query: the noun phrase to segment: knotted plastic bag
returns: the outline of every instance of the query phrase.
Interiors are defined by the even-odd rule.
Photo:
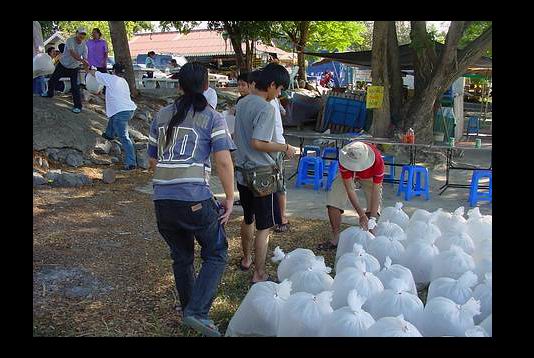
[[[485,276],[485,281],[475,287],[473,294],[474,298],[480,301],[481,305],[481,314],[475,317],[475,323],[479,324],[489,316],[491,315],[492,311],[492,273],[487,273]]]
[[[381,262],[385,261],[386,257],[390,257],[393,262],[398,262],[403,253],[404,253],[405,249],[398,237],[386,236],[377,236],[368,246],[367,251]]]
[[[380,271],[380,263],[376,258],[365,251],[362,246],[358,244],[354,244],[353,251],[349,253],[347,253],[340,257],[336,264],[336,274],[348,267],[355,267],[355,262],[361,261],[366,264],[366,269],[371,272],[375,273]]]
[[[41,76],[45,76],[53,73],[55,69],[52,59],[48,54],[44,53],[38,53],[33,59],[33,78]]]
[[[459,247],[453,244],[449,250],[441,252],[433,261],[431,275],[431,281],[441,277],[449,277],[454,279],[458,279],[463,274],[467,271],[474,271],[475,267],[475,263],[473,258]]]
[[[271,259],[274,263],[279,262],[279,265],[277,269],[277,273],[279,281],[282,281],[290,278],[293,273],[304,270],[313,265],[316,260],[316,256],[311,250],[307,249],[298,248],[287,254],[282,251],[278,245],[274,250],[274,254]]]
[[[317,337],[323,325],[325,320],[333,311],[330,303],[332,299],[332,291],[325,291],[317,295],[313,295],[305,292],[299,292],[290,296],[283,308],[279,323],[277,336],[282,337]]]
[[[422,209],[416,209],[410,218],[409,222],[408,226],[409,225],[416,221],[430,222],[434,220],[436,218],[433,214],[426,210]]]
[[[406,235],[403,229],[398,225],[392,222],[388,221],[381,221],[377,224],[376,229],[376,236],[383,236],[390,237],[394,238],[399,241],[402,241],[406,239]]]
[[[440,251],[445,251],[450,249],[451,245],[455,245],[461,247],[467,254],[473,255],[475,251],[475,246],[474,242],[467,232],[463,232],[459,234],[457,233],[445,233],[436,240],[436,245]]]
[[[375,274],[381,281],[385,289],[391,289],[393,288],[391,284],[392,280],[397,279],[404,281],[407,287],[409,292],[416,295],[417,294],[417,290],[416,286],[411,270],[408,268],[399,264],[392,264],[390,257],[386,257],[383,269]]]
[[[434,337],[439,336],[447,336],[464,337],[467,330],[475,326],[473,317],[480,314],[480,303],[473,298],[469,299],[465,304],[460,305],[449,299],[444,297],[435,297],[427,302],[422,314],[419,326],[424,336]]]
[[[374,239],[375,237],[371,232],[362,230],[360,227],[354,227],[350,227],[341,232],[338,243],[335,262],[337,262],[341,256],[347,253],[352,252],[354,244],[359,244],[365,249],[367,249],[368,243]]]
[[[412,324],[404,319],[403,315],[399,315],[398,317],[385,317],[380,319],[373,324],[366,332],[365,337],[422,337],[422,336],[418,329]]]
[[[372,315],[375,320],[385,317],[395,317],[402,314],[407,321],[417,326],[418,321],[424,307],[422,302],[417,295],[407,292],[409,288],[407,284],[403,281],[398,279],[394,279],[391,284],[393,288],[384,290],[365,302],[363,308]]]
[[[415,283],[425,285],[431,281],[431,275],[433,263],[435,259],[440,253],[439,249],[435,246],[433,242],[428,240],[424,240],[415,242],[408,245],[405,251],[399,260],[399,263],[411,270]]]
[[[476,326],[467,330],[466,329],[465,336],[468,337],[488,337],[488,335],[485,330],[481,327],[480,326]]]
[[[428,289],[427,300],[437,297],[446,297],[458,304],[464,304],[473,296],[473,292],[472,288],[477,284],[478,278],[473,272],[467,270],[458,280],[446,277],[437,278],[437,279],[431,282]]]
[[[311,293],[315,295],[321,292],[330,290],[333,283],[333,278],[328,274],[331,272],[331,268],[325,266],[323,257],[316,257],[316,261],[311,264],[308,268],[296,272],[292,274],[290,280],[292,283],[292,293],[303,292]]]
[[[480,241],[487,239],[492,239],[492,216],[488,215],[485,216],[481,214],[479,209],[480,208],[476,207],[468,211],[467,232],[471,237],[474,241],[476,246]]]
[[[406,240],[402,243],[407,247],[411,243],[422,241],[428,241],[433,242],[441,236],[441,232],[438,227],[431,222],[418,221],[414,221],[407,226],[406,231]]]
[[[479,324],[485,330],[489,337],[493,336],[492,335],[492,314],[491,314]]]
[[[365,301],[364,297],[358,295],[356,290],[350,290],[348,297],[348,306],[346,306],[336,310],[330,315],[326,319],[320,331],[319,336],[324,337],[362,337],[370,326],[376,322],[371,315],[362,309],[362,306]]]
[[[384,287],[380,280],[371,272],[366,271],[366,264],[360,261],[355,264],[356,267],[348,267],[341,272],[336,274],[334,278],[334,282],[332,286],[333,294],[332,306],[335,310],[348,305],[347,299],[350,291],[354,289],[358,292],[359,295],[367,299],[384,290]]]
[[[290,296],[291,288],[291,281],[285,280],[279,284],[270,281],[260,282],[252,286],[232,318],[229,323],[225,335],[229,337],[250,336],[267,336],[272,337],[276,336],[281,312],[283,307]]]
[[[102,85],[97,81],[95,76],[94,76],[90,73],[88,73],[85,78],[86,84],[86,89],[90,92],[94,94],[98,94],[103,90],[104,86]]]
[[[405,229],[409,221],[409,216],[402,210],[403,204],[402,202],[397,202],[394,207],[387,207],[382,210],[381,215],[378,222],[383,222],[388,221],[396,224],[402,228]]]

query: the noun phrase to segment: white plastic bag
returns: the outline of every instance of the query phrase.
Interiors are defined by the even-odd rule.
[[[322,337],[362,337],[370,326],[376,322],[371,315],[362,309],[365,298],[358,295],[356,290],[350,290],[348,297],[348,306],[343,307],[335,311],[327,317],[320,331],[319,336]]]
[[[397,202],[394,207],[386,207],[382,210],[381,215],[379,219],[379,222],[389,221],[396,224],[402,228],[405,229],[409,221],[409,216],[402,210],[403,204],[402,202]]]
[[[366,250],[369,242],[375,238],[371,232],[362,230],[360,227],[354,227],[350,227],[341,232],[340,235],[337,248],[335,262],[337,262],[341,256],[347,253],[352,252],[354,244],[359,244]]]
[[[385,317],[395,317],[402,314],[407,321],[417,326],[418,320],[423,310],[424,306],[422,302],[417,295],[407,292],[409,288],[404,281],[395,278],[391,283],[394,288],[384,290],[365,302],[363,308],[372,315],[375,320]]]
[[[359,295],[367,299],[384,290],[384,287],[380,280],[372,273],[366,271],[365,263],[360,261],[355,264],[357,267],[349,267],[341,272],[336,274],[334,278],[334,282],[332,286],[333,294],[332,306],[335,310],[348,305],[348,293],[355,288]]]
[[[483,328],[479,326],[474,326],[474,327],[467,330],[466,329],[465,336],[468,337],[488,337],[488,335],[484,329],[485,328]]]
[[[455,234],[459,234],[467,231],[467,221],[464,217],[465,208],[461,206],[454,211],[451,216],[446,226],[443,231],[447,233]]]
[[[44,53],[38,53],[33,59],[33,78],[41,76],[45,76],[53,73],[55,69],[52,59],[48,54]]]
[[[98,94],[103,90],[104,86],[102,85],[97,81],[95,76],[94,76],[90,73],[89,72],[86,76],[85,80],[86,84],[86,89],[90,92],[94,94]]]
[[[390,258],[386,256],[383,269],[375,274],[381,281],[385,289],[389,289],[393,288],[391,285],[392,280],[399,279],[405,282],[409,292],[413,294],[417,295],[417,290],[416,286],[411,270],[406,267],[399,264],[393,264]]]
[[[373,324],[366,332],[365,337],[422,337],[422,336],[418,329],[412,324],[404,319],[402,315],[397,316],[399,317],[385,317],[380,319]]]
[[[491,315],[492,311],[492,273],[487,273],[485,276],[485,281],[477,286],[475,288],[473,294],[474,298],[480,301],[481,305],[481,314],[475,317],[475,323],[479,324],[489,316]]]
[[[322,326],[325,320],[333,311],[330,303],[332,299],[332,291],[325,291],[317,295],[313,295],[309,293],[301,292],[291,295],[286,302],[282,310],[279,323],[277,336],[282,337],[317,337]]]
[[[406,239],[406,235],[403,229],[398,225],[392,222],[388,221],[381,221],[377,224],[376,229],[376,236],[382,236],[391,237],[401,241]]]
[[[441,277],[449,277],[454,279],[458,279],[463,274],[467,271],[475,271],[475,263],[473,257],[466,253],[459,247],[452,244],[450,249],[442,252],[435,258],[432,265],[431,276],[432,281]]]
[[[428,301],[421,316],[419,327],[424,336],[434,337],[439,336],[447,336],[464,337],[467,330],[475,326],[473,317],[480,313],[480,303],[473,298],[469,299],[465,304],[460,305],[445,297],[437,297]]]
[[[493,336],[492,335],[492,314],[491,314],[479,324],[485,330],[489,337]]]
[[[358,244],[354,244],[353,251],[349,253],[347,253],[340,257],[336,264],[336,274],[348,267],[355,267],[355,262],[361,261],[366,264],[366,269],[371,272],[375,273],[380,271],[380,264],[378,260],[373,256],[369,254],[364,250],[362,246]]]
[[[276,336],[281,312],[284,305],[290,296],[291,288],[291,282],[285,279],[282,283],[278,284],[268,281],[264,282],[260,282],[252,286],[232,318],[229,323],[225,336],[230,337],[253,336],[267,336],[272,337]]]
[[[369,243],[367,251],[379,260],[379,262],[384,262],[387,256],[389,256],[393,262],[398,262],[405,250],[403,244],[396,237],[386,236],[377,236],[374,240]]]
[[[399,260],[399,263],[406,267],[411,271],[416,284],[423,284],[425,285],[431,281],[431,273],[434,259],[439,255],[439,249],[435,246],[433,242],[424,240],[426,241],[419,241],[409,244]]]
[[[278,280],[282,281],[290,278],[293,273],[306,269],[314,264],[316,260],[316,256],[311,250],[307,249],[298,248],[287,254],[282,251],[278,245],[274,250],[274,254],[271,260],[276,263],[279,262],[279,265],[277,269]]]
[[[433,214],[426,210],[422,209],[416,209],[412,215],[409,221],[408,225],[416,221],[430,222],[430,221],[434,220],[435,216]]]
[[[476,245],[475,251],[473,255],[475,262],[475,270],[476,274],[480,277],[484,277],[486,273],[492,272],[492,239],[486,239],[479,241]]]
[[[465,232],[460,233],[445,233],[436,240],[436,245],[440,251],[444,251],[449,250],[451,245],[455,245],[461,247],[467,254],[473,255],[475,251],[475,246],[474,242],[470,236]]]
[[[474,241],[476,246],[480,241],[487,239],[492,239],[492,216],[488,215],[485,216],[481,214],[479,209],[480,208],[476,207],[468,211],[467,229],[467,233],[471,236]]]
[[[325,266],[324,261],[316,260],[313,264],[304,270],[298,271],[292,274],[290,280],[292,283],[292,293],[303,292],[311,293],[315,295],[325,291],[330,290],[333,283],[333,278],[328,274],[331,272],[331,268]]]
[[[406,239],[403,243],[406,248],[410,243],[421,241],[433,242],[441,236],[441,232],[438,227],[431,222],[418,221],[414,221],[407,226],[405,231],[406,235]]]
[[[478,278],[473,272],[467,271],[457,280],[447,277],[438,278],[430,283],[430,285],[428,289],[427,300],[437,297],[446,297],[458,304],[464,304],[473,296],[473,292],[472,288],[477,284]]]

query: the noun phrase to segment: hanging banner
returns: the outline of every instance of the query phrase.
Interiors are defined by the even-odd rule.
[[[370,108],[382,108],[382,104],[384,95],[384,86],[368,86],[367,89],[366,107],[369,109]]]

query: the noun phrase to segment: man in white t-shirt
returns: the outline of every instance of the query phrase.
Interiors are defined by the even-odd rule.
[[[106,140],[113,140],[116,134],[119,138],[125,153],[125,170],[131,170],[137,168],[136,156],[134,146],[128,134],[128,121],[132,118],[137,107],[135,103],[131,100],[131,95],[129,86],[127,82],[123,77],[125,72],[124,66],[117,62],[113,67],[112,74],[99,72],[95,69],[90,69],[87,65],[86,71],[95,77],[98,83],[106,87],[105,99],[106,103],[106,114],[109,118],[107,127],[105,131],[102,135]]]
[[[289,222],[286,216],[286,184],[284,176],[284,160],[285,158],[284,153],[280,152],[277,158],[277,163],[280,169],[282,181],[281,186],[276,194],[276,201],[278,204],[273,207],[276,224],[274,230],[276,232],[286,232],[289,228]],[[273,142],[280,144],[286,144],[286,141],[283,135],[282,112],[285,113],[284,107],[283,109],[278,98],[275,98],[270,101],[275,110],[275,127],[273,135]]]

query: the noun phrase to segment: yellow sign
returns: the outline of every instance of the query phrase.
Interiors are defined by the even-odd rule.
[[[382,106],[383,99],[384,95],[384,87],[382,86],[368,86],[367,89],[366,107],[369,109],[370,108],[381,108]]]

